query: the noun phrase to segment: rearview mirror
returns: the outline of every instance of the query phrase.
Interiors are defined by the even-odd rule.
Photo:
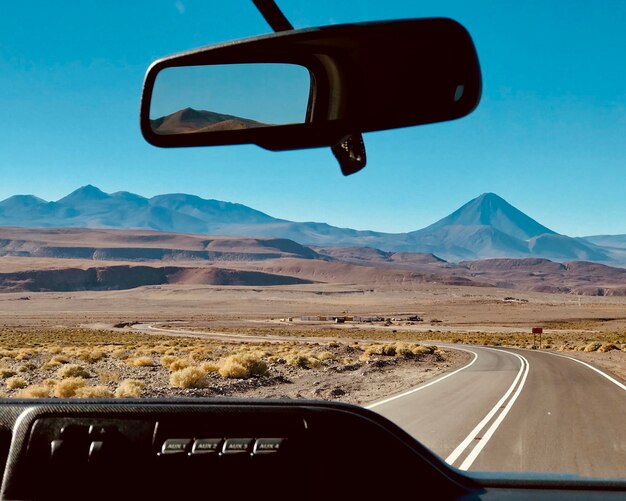
[[[150,113],[150,123],[152,131],[160,135],[165,135],[227,131],[301,123],[305,122],[310,89],[311,76],[305,67],[291,64],[250,63],[242,64],[187,66],[166,68],[157,74],[152,95]]]
[[[141,131],[151,144],[163,147],[238,144],[252,143],[272,150],[281,150],[335,145],[350,134],[451,120],[467,115],[478,103],[481,91],[480,70],[472,39],[461,25],[449,19],[437,18],[346,25],[282,32],[190,51],[156,61],[147,71],[141,103]]]

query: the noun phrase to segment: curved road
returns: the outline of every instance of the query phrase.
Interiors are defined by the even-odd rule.
[[[372,404],[369,408],[392,420],[452,465],[464,469],[491,471],[527,471],[576,474],[581,476],[626,477],[626,385],[587,365],[564,356],[544,352],[467,346],[466,350],[475,354],[471,363],[461,369],[404,393]]]
[[[626,478],[626,385],[596,368],[563,355],[529,350],[439,344],[454,349],[462,349],[472,354],[472,359],[466,366],[427,382],[413,389],[371,404],[369,408],[392,420],[449,463],[463,470],[490,471],[525,471],[574,474],[581,476]],[[139,324],[132,327],[145,333],[252,341],[252,337],[223,333],[208,334],[191,331],[166,329],[147,324]],[[262,336],[258,341],[283,341],[283,336]]]

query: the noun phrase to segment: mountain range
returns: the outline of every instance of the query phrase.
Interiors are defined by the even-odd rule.
[[[260,127],[265,127],[268,125],[260,122],[240,117],[203,110],[196,110],[192,108],[186,108],[170,114],[150,121],[153,131],[159,134],[171,134],[213,132],[220,130],[233,130]]]
[[[428,253],[449,261],[501,258],[544,258],[556,261],[588,261],[626,267],[626,235],[605,235],[575,238],[560,234],[542,225],[493,193],[485,193],[470,201],[449,215],[422,229],[405,233],[389,233],[341,228],[318,222],[296,222],[277,218],[241,204],[208,199],[186,194],[166,194],[148,198],[124,191],[108,194],[94,186],[87,185],[56,201],[47,201],[32,195],[15,195],[0,202],[0,226],[133,229],[147,229],[168,232],[247,237],[270,237],[288,239],[308,246],[331,247],[370,247],[385,252]]]

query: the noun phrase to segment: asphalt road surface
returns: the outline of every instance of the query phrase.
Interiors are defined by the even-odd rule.
[[[466,350],[472,353],[472,360],[468,365],[409,391],[372,404],[369,408],[392,420],[449,463],[463,470],[482,471],[515,471],[561,473],[599,477],[626,477],[626,385],[607,374],[586,364],[561,355],[535,351],[467,346]]]

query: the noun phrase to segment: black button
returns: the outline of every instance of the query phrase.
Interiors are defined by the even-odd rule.
[[[192,455],[201,454],[207,454],[216,453],[220,452],[222,442],[222,438],[209,438],[207,439],[198,439],[194,441],[191,452]]]
[[[88,458],[90,462],[96,462],[103,459],[104,441],[92,441],[89,447],[89,453]]]
[[[270,454],[278,452],[283,445],[285,438],[261,438],[256,440],[253,451],[254,455],[263,454]]]
[[[84,425],[72,424],[67,424],[62,427],[60,433],[60,438],[65,439],[79,440],[87,437],[88,427]]]
[[[90,425],[88,431],[89,439],[96,440],[104,438],[105,436],[109,436],[113,434],[118,430],[114,427],[110,426]]]
[[[50,446],[51,444],[51,458],[57,460],[61,458],[67,450],[67,446],[63,440],[52,440]]]
[[[252,444],[254,440],[251,438],[236,438],[232,439],[226,439],[223,446],[222,454],[231,454],[246,453],[250,451]]]
[[[167,439],[163,444],[161,451],[162,454],[181,454],[186,453],[192,441],[191,439]]]

